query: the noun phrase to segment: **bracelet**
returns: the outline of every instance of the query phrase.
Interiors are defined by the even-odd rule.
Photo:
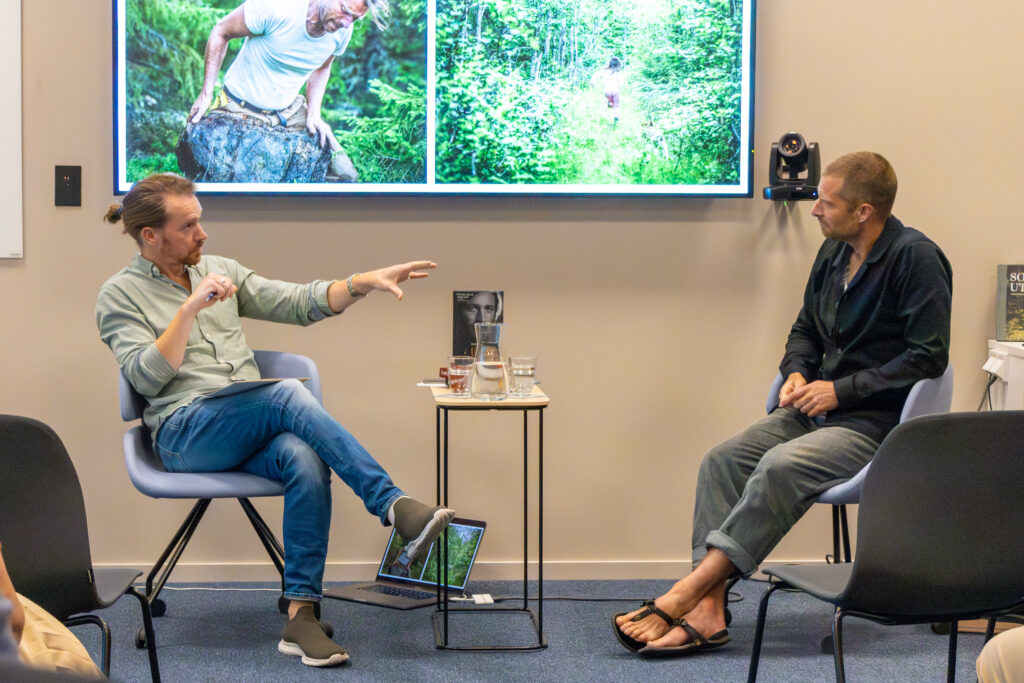
[[[347,278],[346,283],[348,292],[352,298],[359,298],[366,295],[356,289],[353,284],[353,278],[362,273],[353,273]]]

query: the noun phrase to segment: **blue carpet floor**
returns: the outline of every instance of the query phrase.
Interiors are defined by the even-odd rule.
[[[293,681],[320,680],[399,681],[612,681],[645,680],[744,681],[746,675],[758,603],[766,583],[742,580],[735,589],[744,599],[733,603],[732,642],[720,650],[691,658],[659,661],[641,660],[618,644],[611,631],[611,614],[634,608],[637,599],[656,596],[668,588],[670,581],[547,581],[545,595],[587,598],[632,598],[613,602],[545,600],[544,629],[550,647],[539,652],[495,653],[446,652],[435,649],[430,608],[398,611],[326,599],[322,616],[337,628],[336,639],[350,652],[351,663],[336,669],[314,669],[275,650],[284,617],[276,612],[277,595],[269,585],[231,584],[249,590],[164,590],[168,614],[154,621],[163,681]],[[944,681],[947,639],[932,633],[928,625],[888,627],[848,618],[844,629],[847,675],[850,681]],[[819,640],[829,633],[831,608],[805,595],[779,593],[772,597],[759,677],[760,681],[834,681],[832,656],[820,654]],[[149,681],[147,652],[134,649],[134,637],[142,623],[137,601],[127,596],[102,614],[110,624],[114,639],[111,678],[116,681]],[[529,619],[523,614],[453,616],[449,633],[453,646],[492,643],[515,645],[529,642],[532,635]],[[957,679],[975,681],[974,662],[983,644],[981,634],[959,634]],[[521,589],[521,582],[472,582],[472,591],[504,596]],[[98,661],[99,641],[95,627],[83,626],[74,629]]]

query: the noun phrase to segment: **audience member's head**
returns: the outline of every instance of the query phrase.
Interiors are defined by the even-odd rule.
[[[894,170],[887,160],[878,153],[863,151],[844,155],[831,162],[825,170],[824,175],[842,179],[844,183],[838,195],[853,209],[862,204],[869,204],[874,208],[877,216],[883,221],[887,219],[891,213],[897,190],[897,178]]]

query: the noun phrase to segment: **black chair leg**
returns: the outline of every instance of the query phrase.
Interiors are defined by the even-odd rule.
[[[842,561],[849,564],[852,560],[852,554],[846,505],[832,505],[833,519],[833,563],[840,563],[840,548],[842,548]],[[820,651],[824,654],[835,654],[835,648],[834,637],[830,634],[823,637],[819,643]]]
[[[729,595],[735,585],[741,578],[737,576],[728,580],[726,584],[723,609],[725,618],[725,623],[727,627],[731,624],[732,618],[732,614],[729,608]]]
[[[831,506],[832,516],[832,528],[833,546],[832,563],[840,563],[840,527],[839,506],[833,505]]]
[[[211,499],[200,499],[195,504],[147,576],[146,585],[146,596],[153,607],[152,614],[161,617],[165,609],[158,599],[160,593],[211,502]]]
[[[993,637],[995,629],[997,618],[993,617],[987,620],[985,635],[984,639],[984,643],[986,643]]]
[[[777,583],[771,585],[768,589],[762,596],[760,602],[754,637],[754,641],[749,665],[747,683],[756,683],[763,637],[768,601],[772,593],[782,585]]]
[[[842,621],[844,614],[843,609],[837,608],[834,614],[832,626],[834,651],[833,656],[837,683],[845,683],[845,670],[842,646]]]
[[[99,627],[101,631],[101,663],[100,667],[104,675],[109,678],[111,651],[111,635],[108,624],[99,616],[92,614],[84,614],[71,617],[61,622],[66,626],[71,627],[86,624],[93,624]]]
[[[278,601],[278,608],[280,613],[287,614],[289,602],[283,595],[285,591],[284,572],[284,550],[280,542],[269,527],[248,498],[239,498],[237,499],[258,537],[276,568],[281,578],[281,586],[282,594]],[[319,603],[315,603],[315,617],[320,620]]]
[[[159,667],[157,654],[150,602],[146,595],[132,587],[128,592],[133,595],[140,601],[141,605],[143,620],[143,629],[144,629],[152,679],[153,683],[160,683],[160,678]]]
[[[958,629],[958,622],[954,620],[950,624],[950,629],[947,668],[947,683],[954,683],[955,679],[956,667],[957,639]]]
[[[269,556],[279,573],[283,576],[284,551],[282,546],[249,499],[245,498],[237,499]]]
[[[845,563],[849,563],[852,561],[852,557],[850,537],[846,506],[841,504],[839,507],[840,520],[840,524]]]

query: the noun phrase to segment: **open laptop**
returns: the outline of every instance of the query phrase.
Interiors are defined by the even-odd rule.
[[[414,562],[410,563],[403,550],[407,541],[393,529],[375,579],[370,582],[351,584],[324,589],[323,596],[398,609],[410,609],[437,604],[437,553],[443,534]],[[450,524],[448,530],[448,578],[449,594],[460,594],[464,591],[486,527],[486,522],[455,517]]]

